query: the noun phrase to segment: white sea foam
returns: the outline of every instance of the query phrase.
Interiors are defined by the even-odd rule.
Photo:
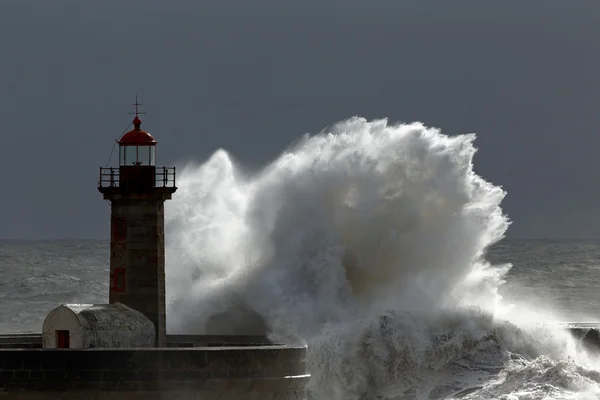
[[[310,394],[314,399],[422,398],[569,398],[600,393],[597,366],[564,330],[539,323],[551,319],[551,312],[527,312],[524,306],[509,308],[497,293],[511,265],[491,266],[485,259],[485,249],[502,238],[510,223],[499,206],[506,193],[473,172],[474,134],[449,137],[421,124],[391,124],[384,120],[352,118],[314,136],[307,136],[258,173],[244,173],[225,150],[218,150],[205,164],[188,166],[179,173],[177,195],[167,204],[169,329],[204,334],[210,316],[229,310],[240,330],[256,328],[249,310],[262,316],[274,341],[304,340],[309,344]]]

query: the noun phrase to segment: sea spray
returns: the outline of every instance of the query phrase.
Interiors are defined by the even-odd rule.
[[[280,342],[304,340],[309,344],[310,392],[315,399],[363,399],[372,396],[449,396],[465,389],[490,392],[502,379],[503,367],[514,364],[511,350],[524,353],[515,359],[534,360],[550,351],[555,358],[578,352],[568,337],[553,333],[543,340],[507,321],[509,313],[497,293],[510,266],[491,266],[484,258],[486,249],[502,238],[510,222],[499,207],[505,193],[473,172],[474,134],[449,137],[421,124],[389,124],[387,120],[352,118],[314,136],[308,135],[259,172],[245,174],[224,150],[217,151],[204,165],[186,167],[179,175],[177,196],[167,205],[168,261],[169,330],[205,334],[210,317],[227,311],[236,319],[236,310],[252,310],[263,319],[273,340]],[[244,334],[244,317],[238,325]],[[478,387],[468,380],[478,378]]]

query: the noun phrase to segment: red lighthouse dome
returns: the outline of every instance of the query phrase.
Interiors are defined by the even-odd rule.
[[[134,129],[126,133],[122,136],[118,142],[121,145],[146,146],[151,146],[156,144],[157,142],[151,134],[141,129],[141,122],[140,117],[136,116],[133,121]]]

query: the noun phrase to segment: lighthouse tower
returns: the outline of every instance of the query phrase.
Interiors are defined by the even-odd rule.
[[[175,181],[175,167],[155,167],[156,146],[157,142],[149,133],[141,129],[140,113],[138,109],[139,104],[136,99],[135,108],[134,129],[124,134],[118,142],[119,148],[119,167],[100,168],[100,177],[98,189],[111,204],[110,282],[109,303],[122,303],[145,314],[154,324],[156,331],[156,346],[161,347],[166,345],[165,273],[164,228],[164,201],[170,199],[176,190]]]

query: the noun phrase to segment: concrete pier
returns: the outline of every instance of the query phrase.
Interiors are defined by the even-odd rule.
[[[5,348],[0,351],[0,397],[7,400],[62,399],[87,399],[92,400],[109,399],[174,399],[197,400],[218,399],[223,400],[254,399],[267,400],[306,399],[305,387],[310,377],[307,370],[305,346],[262,346],[122,349],[77,349]],[[4,336],[4,344],[11,344],[15,337]]]

